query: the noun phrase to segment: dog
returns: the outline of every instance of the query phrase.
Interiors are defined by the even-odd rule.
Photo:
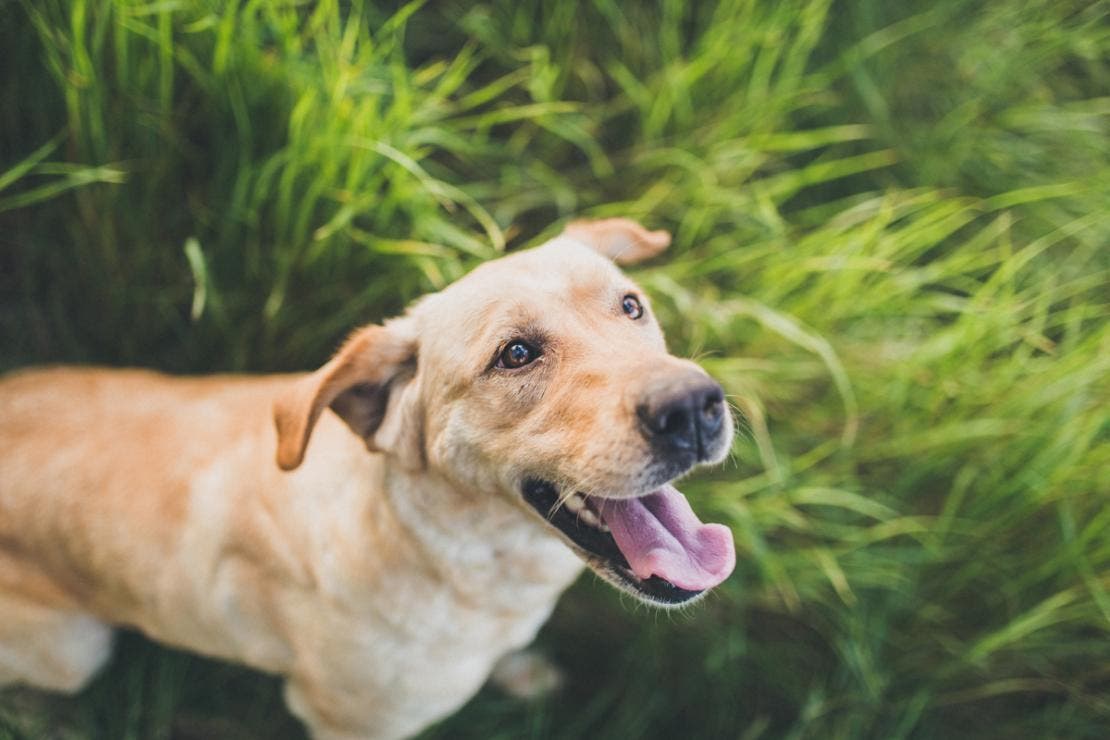
[[[702,524],[672,482],[696,466],[721,462],[730,448],[734,425],[720,386],[694,363],[670,355],[646,297],[616,266],[652,258],[668,246],[671,236],[624,219],[575,222],[548,243],[483,264],[445,289],[418,300],[400,317],[356,330],[327,364],[305,375],[171,377],[148,371],[65,367],[15,372],[0,383],[0,686],[19,683],[62,692],[78,691],[109,658],[114,626],[136,628],[155,640],[283,676],[287,705],[316,739],[405,738],[458,708],[484,684],[498,660],[528,644],[585,565],[621,591],[664,608],[690,603],[726,579],[736,563],[732,535],[723,524]]]

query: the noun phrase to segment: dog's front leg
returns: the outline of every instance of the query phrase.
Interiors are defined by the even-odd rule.
[[[286,704],[292,714],[303,722],[312,740],[399,740],[416,734],[429,722],[428,718],[405,711],[404,707],[392,702],[382,702],[380,698],[291,678],[286,681],[284,693]]]
[[[542,698],[557,690],[562,686],[564,679],[563,674],[559,667],[535,648],[526,648],[508,653],[500,658],[496,664],[490,677],[491,682],[507,694],[520,699],[530,700]]]
[[[291,713],[303,722],[313,740],[354,740],[364,738],[392,738],[393,736],[380,733],[362,725],[358,720],[348,717],[344,701],[315,686],[310,686],[295,679],[288,679],[285,684],[284,693],[285,702]]]

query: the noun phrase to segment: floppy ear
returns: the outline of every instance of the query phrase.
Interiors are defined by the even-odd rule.
[[[671,234],[665,230],[649,231],[636,222],[626,218],[611,218],[602,220],[583,220],[571,222],[564,230],[564,234],[591,247],[621,265],[629,265],[644,261],[657,255],[667,248],[671,241]]]
[[[380,450],[385,442],[377,434],[392,407],[404,396],[411,402],[414,396],[410,381],[415,370],[416,341],[399,328],[401,321],[394,321],[385,326],[371,325],[355,331],[330,361],[315,372],[298,380],[274,400],[274,419],[278,434],[277,465],[284,470],[293,470],[301,464],[314,427],[324,409],[330,407],[356,434],[365,440],[368,450]],[[389,422],[389,442],[401,442],[401,426],[416,419],[399,419]],[[392,416],[417,416],[399,411]],[[410,429],[407,433],[419,435],[419,431]]]

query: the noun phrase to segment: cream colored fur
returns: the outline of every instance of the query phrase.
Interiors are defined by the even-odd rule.
[[[573,224],[565,235],[540,248],[490,262],[390,323],[357,331],[334,359],[314,374],[297,376],[176,378],[145,371],[65,368],[18,372],[0,382],[0,685],[22,683],[59,691],[78,691],[108,659],[114,625],[133,626],[156,640],[283,675],[289,706],[317,738],[395,738],[410,735],[456,709],[478,690],[500,657],[529,643],[583,563],[519,497],[520,476],[534,470],[584,491],[630,496],[645,493],[639,474],[647,451],[635,428],[631,400],[643,370],[687,372],[694,366],[668,356],[655,321],[631,322],[619,312],[619,296],[636,288],[600,252],[622,261],[651,257],[670,239],[624,220]],[[499,346],[523,320],[552,338],[548,361],[523,388],[487,371]]]

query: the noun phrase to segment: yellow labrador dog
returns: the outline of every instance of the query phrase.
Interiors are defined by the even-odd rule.
[[[285,676],[287,704],[317,738],[394,738],[408,736],[456,709],[479,689],[500,657],[529,643],[584,563],[618,588],[646,602],[666,606],[688,603],[729,576],[736,556],[728,528],[700,522],[671,481],[701,463],[720,462],[731,444],[732,422],[719,385],[693,363],[670,356],[643,293],[613,265],[646,259],[667,247],[670,235],[614,219],[576,223],[545,245],[490,262],[386,324],[361,328],[319,371],[301,376],[173,378],[146,371],[62,368],[16,373],[0,382],[0,686],[19,682],[64,692],[80,689],[109,658],[114,624],[136,628],[157,640]]]

